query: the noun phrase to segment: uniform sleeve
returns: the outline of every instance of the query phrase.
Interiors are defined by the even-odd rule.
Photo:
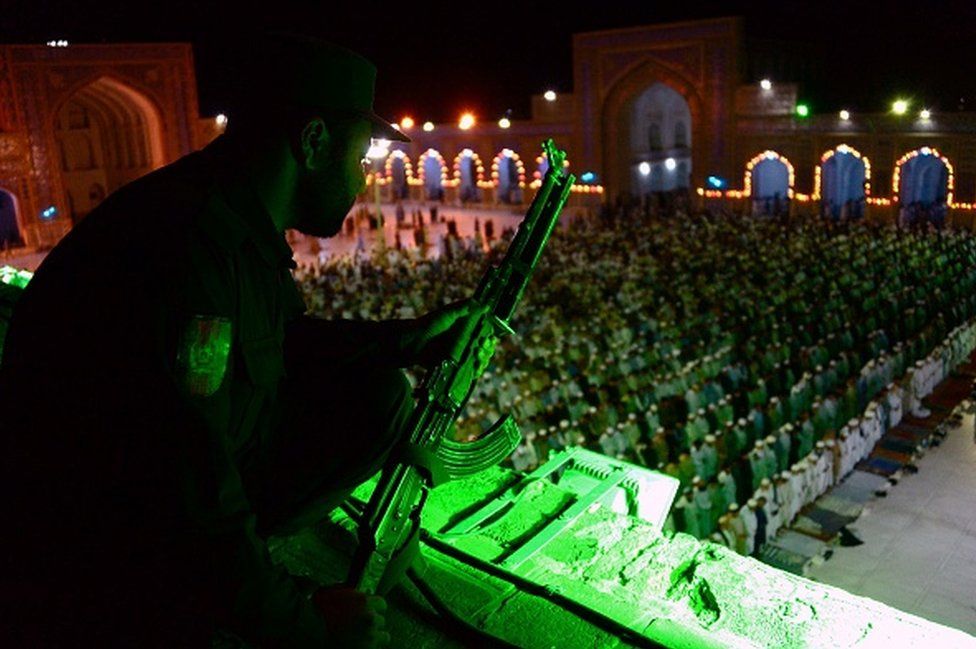
[[[330,320],[301,316],[286,325],[284,349],[286,372],[309,364],[337,367],[354,364],[367,363],[379,368],[405,368],[413,363],[402,343],[409,320],[372,321]]]
[[[230,258],[199,235],[187,242],[187,256],[157,270],[159,285],[150,308],[155,311],[153,328],[161,377],[152,397],[159,435],[168,440],[167,459],[178,509],[194,551],[194,588],[199,585],[198,595],[218,622],[249,641],[272,647],[326,647],[325,621],[298,591],[292,579],[281,569],[273,565],[264,541],[255,533],[255,521],[229,441],[229,422],[233,411],[230,387],[234,354],[230,352],[235,312],[236,284]]]

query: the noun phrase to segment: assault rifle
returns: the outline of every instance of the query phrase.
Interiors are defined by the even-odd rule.
[[[556,149],[552,139],[542,144],[550,164],[545,177],[503,260],[485,273],[472,298],[474,305],[485,307],[486,315],[471,327],[448,356],[428,371],[415,393],[417,403],[399,447],[393,451],[359,522],[359,545],[349,573],[348,585],[368,594],[385,592],[416,552],[420,527],[420,515],[430,487],[444,480],[472,475],[499,463],[513,452],[522,437],[511,415],[506,414],[475,442],[461,443],[446,438],[446,434],[463,409],[491,350],[490,343],[475,338],[484,318],[489,319],[496,336],[513,332],[509,324],[576,179],[564,169],[565,152]]]

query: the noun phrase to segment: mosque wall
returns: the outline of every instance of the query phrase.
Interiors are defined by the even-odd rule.
[[[125,182],[151,169],[166,164],[191,151],[196,144],[197,98],[191,46],[187,44],[146,44],[78,45],[57,48],[44,45],[8,45],[0,47],[0,172],[0,186],[16,195],[23,241],[30,248],[52,247],[70,227],[68,192],[66,188],[64,147],[55,131],[57,116],[66,103],[86,94],[89,108],[117,116],[120,131],[132,131],[128,146],[109,171]],[[68,144],[73,159],[77,158],[74,144]],[[83,181],[89,190],[93,185],[87,177]],[[98,193],[84,192],[94,198]]]
[[[419,163],[429,149],[437,152],[446,166],[445,200],[459,201],[455,160],[469,148],[482,163],[480,202],[497,205],[500,201],[492,176],[492,162],[501,151],[510,150],[521,166],[525,202],[531,199],[542,141],[551,137],[565,151],[579,184],[592,186],[572,198],[590,205],[633,189],[640,153],[633,144],[645,135],[634,108],[651,88],[661,84],[688,105],[688,148],[647,152],[648,171],[658,172],[668,156],[690,161],[690,188],[709,188],[705,180],[714,175],[727,181],[723,189],[744,190],[746,164],[768,149],[788,159],[794,169],[793,188],[801,199],[816,193],[816,171],[825,153],[845,143],[870,161],[870,190],[878,211],[891,196],[897,162],[906,154],[923,146],[936,150],[952,164],[953,198],[962,210],[976,203],[976,114],[935,114],[928,120],[888,115],[855,115],[847,122],[834,115],[795,117],[796,87],[781,81],[766,89],[740,83],[742,24],[736,17],[577,34],[573,39],[574,89],[551,100],[532,96],[532,119],[512,121],[507,129],[493,121],[480,121],[468,130],[447,122],[425,132],[418,123],[409,132],[412,143],[390,146],[409,158],[409,197],[425,199]],[[120,183],[175,159],[212,141],[224,129],[214,116],[199,116],[191,46],[189,43],[48,46],[0,45],[0,187],[15,198],[23,242],[30,248],[51,247],[71,226],[70,214],[83,215]],[[127,141],[139,164],[67,168],[65,159],[121,159],[110,151],[85,153],[84,133],[57,133],[55,120],[71,102],[86,106],[94,114],[143,123]],[[676,174],[689,170],[672,162]],[[392,198],[392,190],[383,188],[383,197]]]

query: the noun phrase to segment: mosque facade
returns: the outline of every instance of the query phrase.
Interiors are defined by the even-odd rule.
[[[689,190],[702,201],[755,212],[779,210],[872,215],[891,219],[910,206],[943,211],[952,219],[971,225],[976,201],[976,115],[971,113],[799,115],[796,86],[776,79],[769,85],[743,79],[742,21],[736,17],[575,34],[573,41],[574,88],[570,93],[532,96],[532,118],[505,122],[483,119],[472,124],[402,124],[414,141],[407,144],[392,143],[374,165],[374,194],[387,201],[406,198],[518,208],[530,200],[547,165],[539,144],[551,136],[568,154],[568,163],[579,182],[570,204],[592,207],[617,195]],[[72,45],[0,45],[0,248],[48,248],[118,186],[206,144],[223,129],[216,116],[199,116],[191,45],[180,43]]]

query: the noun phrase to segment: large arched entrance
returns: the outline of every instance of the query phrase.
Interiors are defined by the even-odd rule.
[[[18,220],[17,203],[15,197],[8,191],[0,189],[0,252],[23,245],[23,241],[20,230]]]
[[[814,196],[820,196],[823,214],[835,219],[843,217],[857,218],[863,215],[864,205],[870,186],[870,162],[856,150],[843,144],[832,150],[825,152],[821,158],[821,163],[817,170],[814,185]]]
[[[59,149],[62,178],[72,222],[78,222],[106,196],[121,186],[164,164],[161,122],[158,109],[147,97],[126,85],[107,77],[103,77],[76,91],[55,113],[54,132]]]
[[[680,188],[688,187],[691,168],[691,111],[688,103],[682,95],[666,84],[657,82],[635,97],[630,112],[629,136],[631,192],[638,195],[653,192],[671,191]]]

